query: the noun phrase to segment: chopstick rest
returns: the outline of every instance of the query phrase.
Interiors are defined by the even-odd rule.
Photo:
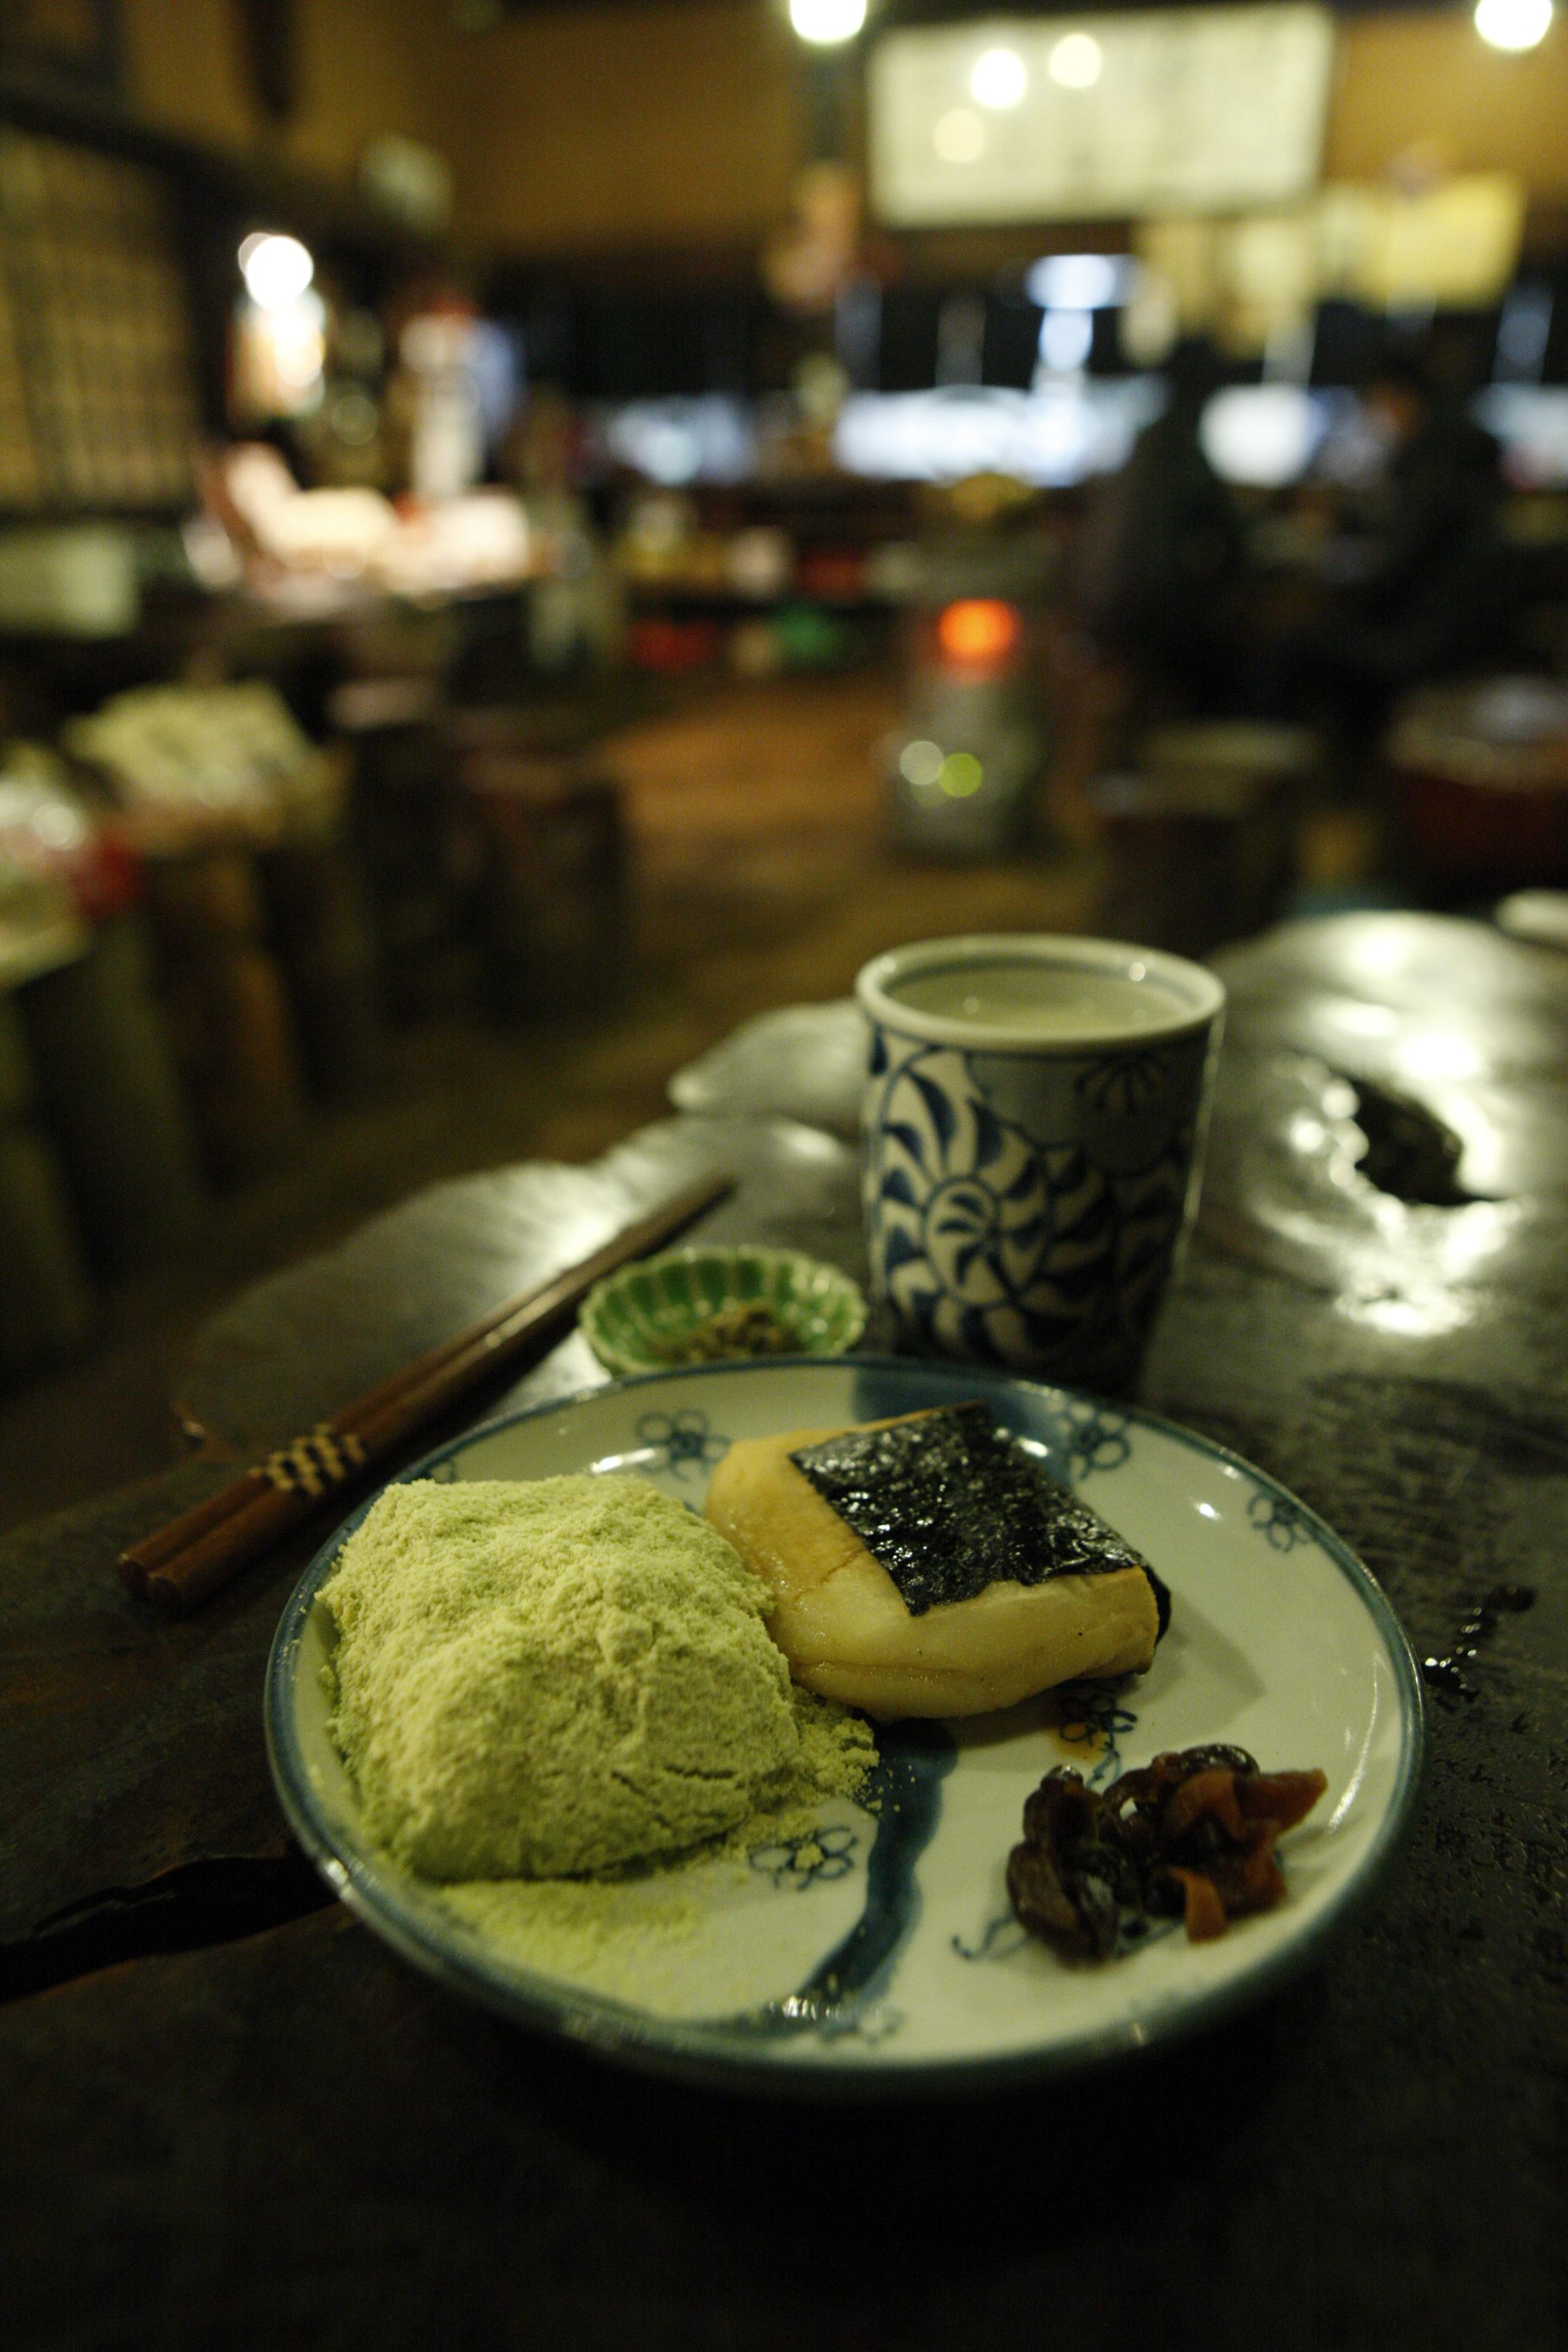
[[[192,1610],[365,1469],[389,1454],[402,1440],[500,1367],[548,1347],[569,1329],[586,1291],[604,1276],[669,1241],[733,1190],[733,1179],[715,1174],[689,1185],[572,1267],[504,1303],[271,1454],[217,1493],[127,1549],[118,1559],[119,1573],[131,1592],[170,1615]]]

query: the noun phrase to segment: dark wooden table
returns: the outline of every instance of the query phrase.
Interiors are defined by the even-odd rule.
[[[5,1848],[0,2054],[7,2340],[36,2347],[431,2346],[994,2347],[1089,2336],[1173,2347],[1548,2347],[1563,2322],[1568,1601],[1568,961],[1460,923],[1379,916],[1279,931],[1224,959],[1234,1007],[1205,1215],[1145,1370],[1145,1400],[1248,1454],[1317,1507],[1372,1564],[1435,1677],[1426,1785],[1405,1853],[1316,1965],[1239,2022],[1154,2058],[1001,2097],[826,2109],[668,2086],[510,2029],[437,1990],[331,1904],[287,1846],[259,1732],[261,1664],[284,1595],[318,1538],[303,1538],[184,1624],[142,1617],[113,1580],[116,1549],[530,1273],[563,1262],[698,1166],[736,1164],[743,1181],[712,1233],[796,1241],[854,1269],[860,1264],[845,1097],[816,1087],[813,1126],[788,1118],[805,1066],[779,1054],[710,1072],[706,1108],[645,1132],[590,1171],[521,1167],[437,1189],[237,1302],[196,1343],[179,1400],[205,1444],[167,1475],[22,1533],[0,1549]],[[533,1398],[593,1377],[575,1340],[521,1384]],[[1504,1583],[1533,1597],[1467,1644],[1466,1622]]]

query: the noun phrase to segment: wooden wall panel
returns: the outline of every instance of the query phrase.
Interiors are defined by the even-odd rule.
[[[434,0],[300,0],[296,10],[298,106],[281,132],[269,126],[248,85],[238,18],[231,0],[121,0],[128,95],[135,113],[156,128],[230,150],[247,151],[262,146],[289,163],[339,180],[351,176],[368,139],[390,131],[447,149],[460,120],[456,109],[458,43]]]
[[[1340,27],[1339,66],[1330,114],[1324,175],[1351,180],[1376,178],[1401,157],[1421,150],[1446,170],[1511,170],[1524,178],[1532,201],[1550,205],[1568,198],[1568,26],[1562,12],[1541,47],[1521,56],[1490,49],[1476,34],[1468,8],[1445,13],[1398,13],[1350,19]]]
[[[783,215],[801,151],[800,47],[776,9],[729,0],[674,0],[674,4],[545,11],[468,43],[475,63],[464,91],[465,133],[458,161],[462,220],[468,230],[504,247],[537,251],[601,249],[619,243],[722,242],[759,236]]]
[[[393,129],[441,148],[456,171],[458,230],[490,247],[525,256],[752,245],[781,215],[803,143],[803,54],[770,0],[599,0],[599,5],[547,9],[475,36],[455,32],[435,0],[299,0],[299,110],[274,145],[287,160],[342,179],[374,133]],[[1568,16],[1526,57],[1491,52],[1476,37],[1467,8],[1363,16],[1342,21],[1325,163],[1330,177],[1373,178],[1415,150],[1453,169],[1510,168],[1525,177],[1537,219],[1561,217],[1568,192]],[[234,149],[275,143],[247,88],[231,0],[121,0],[129,87],[135,110],[160,126]]]

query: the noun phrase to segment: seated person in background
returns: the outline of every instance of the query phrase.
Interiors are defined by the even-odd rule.
[[[1164,412],[1142,432],[1124,468],[1107,487],[1089,525],[1081,583],[1085,622],[1108,652],[1128,660],[1137,673],[1133,691],[1144,717],[1218,711],[1229,707],[1235,681],[1235,604],[1243,554],[1239,524],[1230,494],[1210,464],[1198,436],[1203,412],[1220,378],[1215,357],[1206,340],[1194,337],[1177,344],[1167,370],[1169,397]]]
[[[1389,451],[1384,477],[1368,511],[1366,561],[1359,579],[1338,593],[1333,609],[1289,646],[1288,668],[1297,687],[1327,698],[1342,730],[1379,729],[1394,698],[1408,687],[1506,657],[1511,637],[1512,604],[1501,525],[1503,489],[1498,444],[1467,413],[1459,385],[1449,371],[1395,353],[1385,360],[1363,392],[1364,407]]]

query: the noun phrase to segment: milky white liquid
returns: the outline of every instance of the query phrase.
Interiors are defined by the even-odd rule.
[[[1182,998],[1151,980],[1031,960],[956,964],[892,982],[886,993],[914,1012],[1008,1034],[1021,1040],[1116,1039],[1169,1027],[1194,1010]]]

